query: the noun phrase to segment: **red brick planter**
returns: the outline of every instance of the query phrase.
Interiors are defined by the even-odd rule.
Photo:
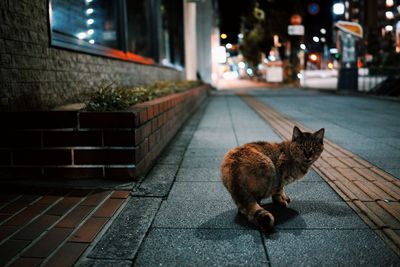
[[[180,93],[171,95],[136,105],[127,111],[109,112],[59,111],[19,112],[4,112],[0,114],[3,127],[0,140],[0,178],[28,178],[71,179],[94,178],[121,179],[136,179],[147,172],[156,158],[189,116],[203,101],[207,97],[209,86],[205,85]]]

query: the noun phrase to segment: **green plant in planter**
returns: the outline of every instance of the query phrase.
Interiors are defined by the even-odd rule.
[[[85,110],[92,111],[113,111],[126,109],[130,106],[167,95],[179,92],[198,86],[202,84],[200,81],[158,81],[153,84],[139,87],[125,88],[120,87],[118,83],[113,82],[105,86],[100,87],[99,89],[89,94]]]
[[[126,91],[117,86],[113,83],[101,87],[97,90],[89,94],[89,99],[86,103],[85,109],[89,111],[105,111],[122,110],[127,108],[130,104],[127,95]]]

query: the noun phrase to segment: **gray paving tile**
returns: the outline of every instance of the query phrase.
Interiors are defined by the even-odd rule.
[[[386,157],[380,157],[370,156],[364,157],[366,160],[383,169],[393,169],[400,168],[400,157],[389,155],[391,154],[387,154]]]
[[[310,169],[306,176],[301,180],[298,182],[324,182],[324,180],[320,177],[318,173],[317,173],[312,169]]]
[[[106,232],[102,237],[88,256],[89,258],[112,259],[125,260],[134,258],[139,247],[159,207],[161,200],[153,198],[131,198],[127,204]]]
[[[175,146],[169,146],[163,151],[162,155],[159,156],[157,160],[157,164],[162,164],[179,165],[181,162],[183,158],[185,151],[186,148],[185,147]]]
[[[325,182],[302,182],[298,181],[285,187],[285,191],[289,197],[293,200],[307,200],[328,201],[343,201],[332,188]]]
[[[132,265],[132,261],[124,260],[114,260],[96,259],[86,259],[82,261],[74,265],[74,266],[81,267],[92,267],[90,266],[97,267],[131,267]]]
[[[204,181],[202,182],[211,181],[221,181],[220,176],[220,170],[218,169],[202,168],[180,168],[177,175],[176,180],[178,182],[185,182],[183,181],[190,182],[195,182]]]
[[[158,164],[149,173],[138,187],[133,189],[132,194],[134,196],[143,196],[160,197],[164,197],[168,195],[176,174],[178,170],[178,165],[164,165]]]
[[[288,208],[281,208],[268,203],[263,206],[275,216],[277,229],[366,229],[368,227],[348,205],[344,202],[305,201],[298,201],[294,200],[289,204]]]
[[[269,257],[271,261],[271,266],[371,266],[399,266],[400,262],[399,257],[394,254],[372,230],[302,230],[280,231],[266,238],[265,241]]]
[[[160,228],[202,228],[207,229],[211,228],[228,229],[256,229],[253,225],[246,220],[243,216],[239,215],[236,207],[232,201],[210,200],[201,201],[197,200],[195,201],[163,201],[161,207],[154,220],[153,227]]]
[[[236,140],[232,139],[225,140],[217,139],[196,138],[193,138],[189,144],[189,148],[200,148],[209,147],[223,149],[229,149],[234,147],[237,146]]]
[[[265,266],[268,264],[261,238],[260,233],[256,231],[229,230],[194,229],[155,229],[151,230],[142,247],[133,266],[159,266],[163,265],[170,266]]]
[[[190,148],[190,147],[186,150],[185,157],[211,157],[222,158],[229,149],[223,148],[216,148],[212,147],[204,148],[206,147]]]
[[[220,165],[223,158],[217,157],[184,157],[184,158],[181,165],[182,168],[201,168],[220,169]]]
[[[171,142],[170,146],[175,147],[186,147],[190,142],[192,138],[194,130],[189,130],[185,131],[181,131],[176,134]]]
[[[218,200],[224,200],[228,201],[232,199],[229,193],[222,183],[223,182],[175,182],[168,196],[168,200],[175,201],[198,201],[203,202],[201,201]]]

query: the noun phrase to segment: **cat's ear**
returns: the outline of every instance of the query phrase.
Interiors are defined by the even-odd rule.
[[[318,141],[322,143],[323,142],[324,132],[325,132],[324,128],[322,128],[313,134],[317,139]]]
[[[293,130],[293,134],[292,139],[293,141],[299,139],[303,134],[300,129],[296,126],[294,126]]]

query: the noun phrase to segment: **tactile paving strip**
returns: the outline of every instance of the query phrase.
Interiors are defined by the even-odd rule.
[[[319,159],[314,163],[313,168],[374,231],[400,256],[400,180],[356,155],[324,138],[324,151]],[[266,104],[247,94],[240,94],[241,98],[252,108],[266,121],[271,125],[275,132],[284,139],[291,139],[294,124],[304,131],[313,131],[274,110]]]

